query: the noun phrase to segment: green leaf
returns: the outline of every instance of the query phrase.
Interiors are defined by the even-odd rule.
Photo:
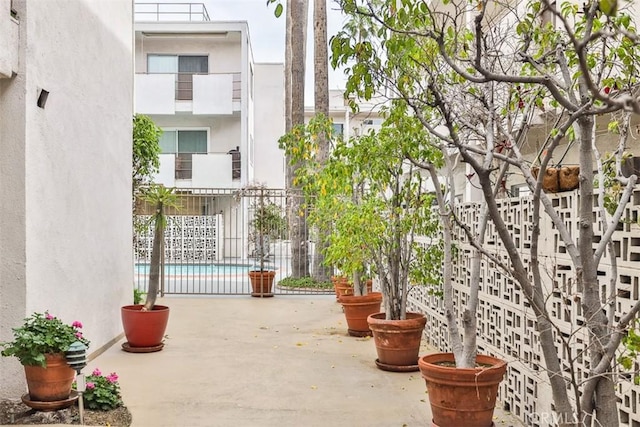
[[[276,7],[274,13],[274,14],[278,19],[282,14],[283,10],[283,6],[280,2]]]
[[[617,12],[618,5],[617,0],[599,0],[599,8],[601,12],[610,17],[615,16]]]

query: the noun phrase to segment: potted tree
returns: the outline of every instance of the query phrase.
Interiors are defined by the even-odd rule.
[[[376,364],[380,369],[392,371],[418,371],[418,356],[421,338],[427,318],[421,313],[407,312],[407,296],[413,284],[437,284],[439,280],[439,268],[442,250],[435,238],[439,224],[431,209],[431,197],[426,190],[426,180],[407,159],[404,150],[413,150],[410,139],[398,117],[389,117],[384,127],[378,132],[335,143],[328,164],[321,167],[310,162],[302,170],[300,180],[311,184],[318,196],[314,210],[321,213],[312,213],[334,223],[327,254],[327,262],[339,262],[338,257],[346,254],[349,248],[342,248],[341,244],[356,243],[350,250],[361,254],[361,259],[370,259],[382,292],[385,311],[367,316],[368,326],[372,332],[378,353]],[[314,158],[314,133],[322,126],[312,120],[306,129],[297,129],[294,136],[285,136],[280,142],[295,161],[297,155],[307,160]],[[353,203],[353,190],[357,186],[363,191]],[[350,260],[353,271],[357,271],[360,262],[356,257],[355,264]],[[416,240],[419,235],[428,237],[420,243]],[[324,206],[331,203],[338,203],[339,208]]]
[[[640,304],[634,304],[621,313],[618,303],[615,249],[611,237],[620,222],[637,181],[637,175],[614,174],[620,190],[613,203],[605,201],[606,188],[594,189],[594,182],[604,183],[601,154],[612,141],[595,134],[597,129],[606,128],[609,134],[619,134],[616,165],[619,170],[629,133],[629,117],[640,110],[640,101],[635,92],[638,67],[619,67],[618,57],[637,56],[637,45],[624,39],[629,28],[635,28],[633,17],[613,3],[590,2],[582,8],[572,8],[570,3],[531,2],[516,10],[494,2],[452,5],[446,13],[421,2],[369,2],[341,1],[343,8],[365,20],[369,40],[363,43],[351,34],[334,38],[334,62],[343,63],[356,59],[348,86],[366,95],[380,82],[433,137],[433,141],[449,156],[458,156],[468,165],[462,178],[477,186],[476,197],[480,220],[470,223],[456,222],[472,256],[467,307],[457,309],[465,334],[456,329],[458,315],[445,292],[445,311],[456,368],[471,371],[476,399],[454,396],[446,400],[451,403],[434,423],[440,426],[491,426],[490,407],[477,424],[462,418],[452,421],[457,405],[484,398],[490,406],[494,396],[478,393],[475,387],[485,374],[504,366],[504,361],[494,368],[477,366],[477,308],[480,298],[477,266],[484,257],[510,279],[509,285],[522,294],[525,306],[535,315],[539,347],[553,401],[547,408],[562,425],[619,425],[616,357],[623,337],[631,334]],[[535,138],[541,143],[540,170],[545,171],[557,157],[556,149],[563,144],[576,146],[579,168],[575,221],[580,227],[570,228],[543,189],[545,173],[534,174],[530,166],[535,151],[527,143],[536,121],[547,125]],[[507,197],[509,179],[519,179],[531,191],[527,212],[533,219],[525,251],[510,230],[500,198]],[[547,281],[543,239],[553,235],[566,253],[568,276],[577,283],[577,291],[558,289],[551,278]],[[581,315],[570,314],[561,324],[548,309],[562,299],[579,302]],[[605,252],[611,255],[612,280],[604,286],[600,273]],[[483,243],[487,218],[491,219],[497,250],[488,250]],[[583,365],[560,351],[572,352],[580,344],[578,336],[588,336],[588,342],[578,350],[587,362]],[[443,375],[422,371],[430,389]],[[446,223],[459,215],[450,202],[448,211],[442,213]],[[428,370],[439,361],[421,358]],[[562,327],[572,331],[568,338],[556,331]],[[541,229],[543,216],[552,227]],[[385,55],[381,55],[375,46],[385,46]],[[446,374],[451,378],[458,370]]]
[[[13,329],[14,341],[0,343],[2,356],[16,356],[24,368],[29,393],[22,397],[23,402],[29,406],[47,410],[58,409],[71,405],[76,398],[70,398],[75,372],[67,363],[65,354],[74,342],[79,341],[88,347],[90,343],[81,333],[82,324],[76,320],[70,325],[63,323],[61,319],[55,317],[48,312],[36,313],[24,319],[23,325]]]
[[[243,190],[243,194],[252,196],[252,212],[253,216],[249,224],[249,252],[256,261],[256,266],[248,272],[252,289],[251,297],[273,297],[273,285],[276,273],[270,263],[271,252],[270,248],[271,242],[282,238],[286,232],[286,221],[282,215],[281,208],[272,201],[268,190],[264,185],[259,184],[250,186]]]
[[[125,335],[128,341],[122,344],[123,350],[130,352],[152,352],[161,350],[164,346],[163,340],[169,316],[169,306],[155,304],[160,288],[161,270],[164,266],[163,258],[164,246],[164,233],[168,220],[167,209],[179,209],[178,199],[173,189],[158,185],[152,185],[142,192],[142,198],[155,210],[148,220],[153,229],[153,240],[149,271],[148,287],[144,304],[125,305],[121,309],[121,314]]]

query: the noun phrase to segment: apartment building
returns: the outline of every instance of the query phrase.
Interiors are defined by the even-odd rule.
[[[284,188],[284,157],[276,142],[284,132],[284,66],[278,63],[258,63],[254,62],[248,22],[212,21],[204,4],[189,4],[135,3],[135,111],[150,116],[164,131],[160,143],[162,149],[160,171],[155,181],[170,187],[184,189],[241,188],[251,183],[259,182],[273,188]]]
[[[84,334],[91,340],[90,352],[95,352],[121,334],[119,307],[131,301],[132,258],[131,203],[131,147],[133,82],[132,3],[128,0],[97,1],[83,0],[55,2],[48,1],[0,0],[0,165],[0,341],[11,341],[11,328],[18,327],[30,313],[47,311],[67,322],[82,321]],[[0,358],[0,396],[18,398],[26,389],[22,367],[16,358]]]

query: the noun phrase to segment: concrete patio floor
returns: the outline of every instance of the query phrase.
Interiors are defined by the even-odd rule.
[[[431,418],[425,384],[419,373],[394,373],[381,371],[375,367],[376,350],[370,338],[348,337],[341,307],[332,296],[278,296],[266,299],[237,297],[167,297],[158,302],[170,306],[171,311],[164,350],[158,353],[134,354],[121,351],[122,340],[89,363],[84,372],[90,373],[96,367],[106,373],[115,372],[119,375],[124,401],[132,413],[134,426],[249,426],[369,426],[431,426]],[[495,427],[522,425],[508,414],[496,409]],[[420,354],[433,351],[425,346]]]

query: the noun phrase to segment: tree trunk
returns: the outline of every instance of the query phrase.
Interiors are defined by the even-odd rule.
[[[160,279],[160,272],[162,264],[162,255],[164,232],[163,221],[157,218],[155,222],[154,237],[152,247],[152,251],[150,263],[149,279],[146,299],[143,310],[152,310],[156,300],[159,289]],[[156,216],[160,216],[164,215],[163,203],[158,203]]]
[[[307,0],[290,0],[290,9],[291,22],[290,29],[290,54],[291,86],[291,127],[304,124],[304,96],[306,27],[308,4]],[[296,172],[300,165],[288,163],[287,174],[287,188],[290,192],[289,199],[289,220],[292,258],[291,263],[291,276],[297,278],[309,276],[308,257],[307,215],[303,203],[302,192],[295,183]]]
[[[315,114],[323,114],[327,119],[329,116],[328,64],[327,20],[326,5],[326,0],[314,0],[314,76]],[[327,240],[330,230],[324,227],[319,227],[313,262],[313,275],[314,279],[320,282],[328,282],[332,274],[332,267],[324,265],[324,251],[328,245]],[[317,138],[318,147],[317,160],[321,167],[325,164],[330,154],[329,139],[326,134],[322,133]]]

